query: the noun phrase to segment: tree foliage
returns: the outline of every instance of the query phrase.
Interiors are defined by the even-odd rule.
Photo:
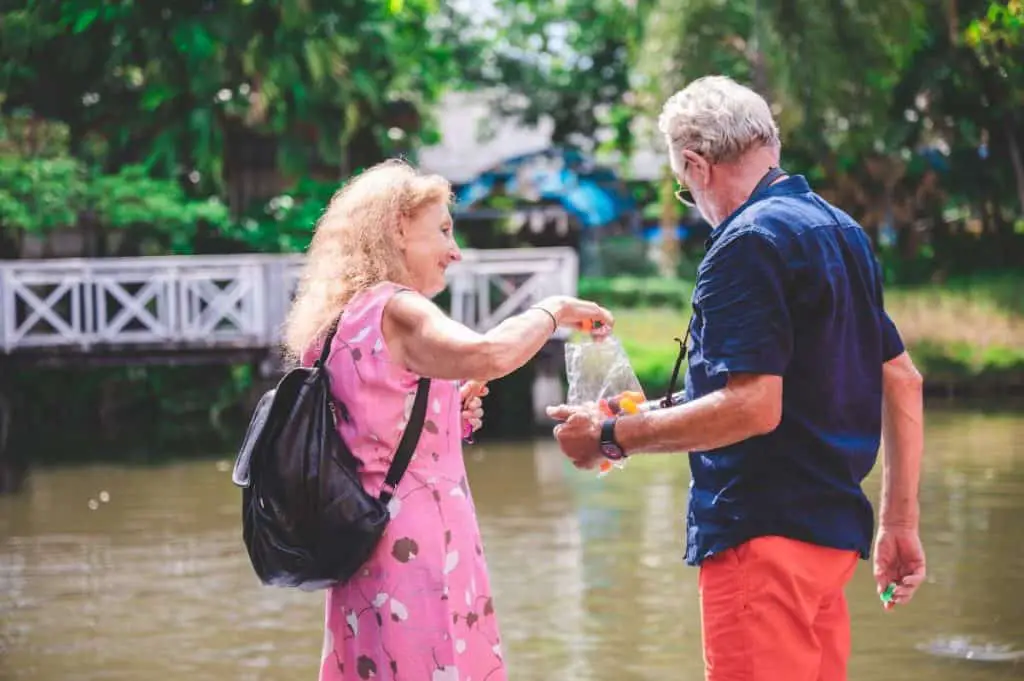
[[[340,178],[361,167],[433,140],[431,115],[441,95],[453,87],[486,89],[494,98],[496,115],[529,124],[546,117],[553,125],[553,141],[630,152],[652,136],[653,119],[667,95],[702,74],[725,73],[752,85],[770,99],[784,133],[786,163],[856,215],[881,240],[893,228],[906,258],[935,247],[953,256],[966,252],[956,239],[937,245],[958,230],[985,233],[995,257],[1004,257],[1024,206],[1021,106],[1024,102],[1023,0],[776,0],[493,0],[486,4],[429,0],[183,0],[177,4],[87,0],[30,0],[0,16],[0,104],[8,114],[21,111],[66,125],[66,155],[6,155],[0,165],[0,214],[6,225],[31,230],[67,223],[84,214],[113,228],[151,216],[175,230],[183,220],[212,223],[252,249],[285,250],[303,247],[315,217]],[[239,208],[241,220],[223,223],[220,204],[192,200],[227,196],[240,167],[269,166],[283,175],[263,201]],[[666,224],[678,220],[675,210],[663,205]],[[671,178],[666,174],[662,197],[671,196]]]
[[[1024,163],[1021,159],[1021,97],[1024,92],[1021,44],[1021,3],[980,0],[871,0],[856,2],[805,0],[726,2],[716,0],[658,0],[648,16],[637,68],[641,78],[640,116],[650,121],[668,95],[700,75],[723,72],[755,87],[771,101],[783,131],[785,163],[790,170],[807,173],[819,188],[857,216],[884,246],[886,233],[895,230],[901,258],[934,257],[943,268],[1008,263],[1021,256],[1015,217],[1024,212]],[[979,230],[992,236],[980,242],[964,233]]]
[[[632,148],[630,93],[632,89],[633,67],[643,30],[643,20],[651,0],[494,0],[491,16],[462,17],[463,34],[470,43],[472,59],[464,65],[463,85],[490,89],[496,115],[534,126],[543,118],[550,119],[554,144],[576,143],[584,147],[603,140],[627,152]]]
[[[190,252],[197,229],[201,224],[211,228],[223,227],[228,221],[227,207],[217,198],[194,199],[187,196],[179,182],[169,179],[154,178],[140,165],[126,165],[108,174],[67,152],[68,128],[62,124],[17,116],[0,119],[0,226],[6,242],[0,250],[17,251],[22,237],[27,233],[45,239],[47,234],[56,230],[79,226],[84,221],[96,230],[157,236],[160,248],[176,252]],[[129,237],[127,243],[138,244],[138,240]]]
[[[99,136],[107,147],[108,166],[140,163],[169,177],[192,177],[199,191],[208,192],[221,188],[232,131],[274,138],[282,165],[298,173],[319,166],[333,167],[336,176],[406,148],[421,132],[421,114],[437,97],[454,70],[449,47],[435,38],[428,21],[437,8],[434,0],[383,0],[339,3],[326,0],[183,0],[175,3],[87,0],[29,0],[21,10],[6,11],[0,24],[0,91],[6,92],[8,109],[25,107],[42,117],[65,121],[71,128],[71,148],[77,155],[89,134]]]

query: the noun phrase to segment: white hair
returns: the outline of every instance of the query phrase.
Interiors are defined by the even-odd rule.
[[[711,163],[732,162],[753,148],[780,145],[778,126],[765,99],[754,91],[725,76],[707,76],[695,80],[667,100],[659,117],[658,128],[665,137],[673,170],[678,174],[685,164],[682,152],[688,150],[701,156]]]

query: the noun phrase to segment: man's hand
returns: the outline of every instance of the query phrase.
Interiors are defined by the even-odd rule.
[[[462,405],[462,411],[461,415],[463,423],[469,423],[473,432],[477,431],[482,425],[482,420],[484,412],[482,406],[482,398],[490,392],[485,382],[476,381],[468,381],[460,387],[460,398]]]
[[[573,461],[574,466],[581,469],[592,469],[603,457],[600,448],[600,438],[601,420],[596,410],[583,407],[574,407],[566,405],[560,405],[556,407],[548,407],[546,411],[549,417],[563,422],[556,426],[553,431],[562,451]]]
[[[918,587],[924,582],[926,574],[926,563],[924,550],[917,529],[890,527],[883,525],[879,528],[874,547],[874,574],[879,595],[883,592],[891,582],[897,584],[892,600],[893,604],[904,604],[910,601]]]

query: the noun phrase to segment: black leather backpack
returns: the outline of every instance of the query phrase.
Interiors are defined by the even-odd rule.
[[[337,326],[335,321],[313,366],[291,369],[273,389],[264,394],[255,409],[233,470],[233,482],[242,488],[243,539],[254,570],[263,584],[312,590],[347,581],[367,561],[380,540],[389,519],[387,505],[408,466],[422,431],[431,381],[421,377],[407,427],[398,446],[379,497],[369,496],[358,478],[358,462],[339,435],[334,418],[349,419],[346,407],[332,398],[326,365]]]

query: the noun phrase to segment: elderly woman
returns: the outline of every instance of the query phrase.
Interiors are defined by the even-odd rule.
[[[360,478],[368,492],[378,494],[409,415],[419,377],[432,378],[427,416],[413,459],[389,506],[392,520],[374,555],[354,578],[329,590],[320,679],[503,680],[506,676],[484,554],[461,453],[461,438],[466,421],[479,428],[484,382],[514,372],[538,352],[559,325],[583,327],[585,322],[600,321],[606,330],[614,323],[610,314],[596,304],[567,297],[551,297],[481,335],[447,317],[430,299],[445,288],[445,270],[460,258],[449,210],[451,187],[442,177],[423,175],[404,163],[391,161],[362,173],[334,196],[318,224],[307,257],[306,269],[285,329],[288,349],[308,365],[318,356],[325,331],[341,316],[328,363],[334,397],[346,405],[351,418],[339,422],[339,432],[361,463]]]

